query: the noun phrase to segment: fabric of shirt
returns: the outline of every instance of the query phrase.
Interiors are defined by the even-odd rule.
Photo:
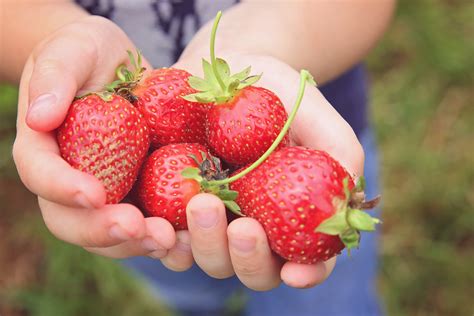
[[[111,19],[123,29],[154,67],[163,67],[172,65],[179,57],[183,50],[199,28],[214,17],[218,11],[227,9],[238,2],[238,0],[107,0],[75,0],[78,4],[92,14],[99,15]],[[367,84],[365,68],[361,65],[357,65],[332,81],[320,87],[321,92],[351,126],[358,136],[367,125]]]

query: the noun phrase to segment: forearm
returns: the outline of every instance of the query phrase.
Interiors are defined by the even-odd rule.
[[[88,15],[88,14],[71,1],[63,0],[50,1],[34,0],[24,0],[18,1],[4,0],[0,0],[3,11],[2,17],[0,20],[0,29],[2,41],[0,48],[0,81],[9,81],[14,83],[18,82],[25,62],[35,46],[53,32],[63,26]]]
[[[384,32],[390,20],[394,6],[394,0],[387,0],[375,1],[371,0],[335,1],[320,0],[278,1],[247,0],[224,13],[218,33],[217,42],[217,54],[237,51],[254,54],[270,55],[283,61],[297,69],[306,68],[314,74],[318,83],[323,83],[334,78],[364,58]],[[210,23],[198,33],[185,51],[184,57],[197,55],[208,56],[208,41],[210,30]]]

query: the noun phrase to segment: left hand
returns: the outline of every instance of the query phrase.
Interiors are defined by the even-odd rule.
[[[336,262],[336,258],[310,265],[287,262],[272,252],[262,226],[254,219],[246,217],[239,218],[228,224],[224,205],[218,198],[210,194],[199,194],[190,201],[187,208],[188,227],[191,238],[192,256],[201,269],[213,278],[226,278],[236,274],[243,284],[254,290],[265,291],[276,287],[282,282],[294,288],[309,288],[321,283],[331,274]],[[302,104],[290,131],[290,135],[293,145],[300,145],[327,151],[343,165],[352,174],[356,176],[363,174],[364,155],[362,147],[352,129],[315,87],[307,86]],[[238,71],[251,64],[253,74],[263,73],[262,79],[256,84],[271,90],[279,96],[289,113],[294,103],[299,83],[299,74],[288,65],[272,57],[233,53],[228,55],[218,54],[227,60],[234,71]],[[174,67],[185,69],[196,75],[201,75],[200,65],[195,63],[199,58],[188,58],[184,57]],[[163,260],[165,265],[172,269],[179,263]]]

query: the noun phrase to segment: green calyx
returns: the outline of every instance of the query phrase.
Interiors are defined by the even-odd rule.
[[[362,210],[374,208],[380,202],[380,196],[368,201],[365,200],[364,190],[365,186],[365,179],[361,176],[352,190],[349,189],[349,178],[345,178],[343,182],[345,197],[343,200],[337,198],[334,202],[336,205],[337,210],[335,214],[322,222],[315,230],[315,232],[324,233],[330,235],[337,235],[348,250],[358,247],[360,239],[360,231],[365,231],[370,232],[376,229],[375,225],[381,223],[379,219],[372,217]]]
[[[202,64],[204,74],[204,78],[200,78],[192,75],[188,80],[189,85],[199,92],[182,97],[185,99],[193,102],[222,104],[227,102],[233,98],[238,92],[238,91],[255,83],[261,78],[261,74],[252,76],[250,74],[251,68],[250,66],[238,73],[231,75],[230,67],[226,61],[220,58],[215,58],[215,40],[217,27],[223,12],[219,11],[216,16],[211,34],[210,51],[211,63],[203,59]]]
[[[133,71],[129,70],[124,64],[120,65],[116,70],[116,75],[117,79],[111,83],[105,86],[106,91],[114,93],[120,95],[128,100],[133,103],[137,98],[132,94],[132,90],[135,88],[142,78],[144,72],[146,68],[142,66],[142,58],[141,53],[137,50],[137,58],[134,57],[131,51],[127,50],[127,52],[130,62],[133,67]]]
[[[200,184],[201,192],[214,194],[221,199],[221,200],[228,209],[236,215],[243,216],[243,215],[240,211],[240,207],[235,201],[238,195],[238,192],[229,189],[229,184],[216,184],[212,182],[215,180],[221,180],[227,178],[228,174],[228,170],[223,170],[219,159],[208,153],[201,152],[201,161],[194,155],[188,155],[198,164],[198,168],[192,167],[185,168],[181,173],[184,178],[196,180]]]

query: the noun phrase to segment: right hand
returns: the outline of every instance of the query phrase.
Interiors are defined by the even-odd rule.
[[[105,192],[101,183],[94,177],[72,168],[60,155],[55,136],[55,129],[62,123],[75,96],[83,93],[102,89],[103,85],[113,80],[115,67],[128,62],[126,50],[137,51],[134,46],[122,30],[109,20],[94,16],[90,16],[65,26],[41,42],[34,50],[27,62],[21,78],[18,108],[17,135],[13,149],[13,155],[21,179],[28,189],[38,195],[39,205],[46,225],[57,238],[82,247],[91,252],[109,257],[118,258],[143,255],[161,259],[172,270],[183,270],[189,268],[193,262],[190,246],[189,233],[185,231],[176,233],[170,223],[160,218],[144,218],[139,209],[129,204],[105,205]],[[145,66],[151,70],[151,66],[144,61]]]

